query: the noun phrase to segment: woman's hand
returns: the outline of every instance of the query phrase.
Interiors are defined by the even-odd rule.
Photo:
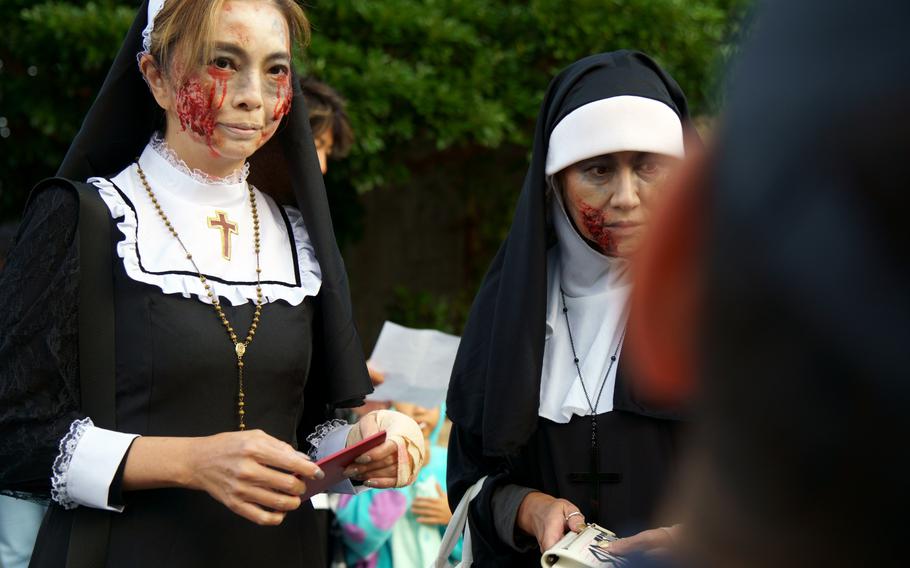
[[[300,506],[300,495],[306,491],[306,482],[300,478],[319,479],[325,474],[302,453],[296,451],[289,445],[259,430],[239,432],[229,432],[201,438],[179,437],[140,437],[135,440],[127,455],[123,479],[123,490],[132,490],[177,487],[204,491],[242,517],[261,525],[276,525],[282,522],[286,513]]]
[[[422,464],[425,451],[425,441],[418,425],[410,418],[398,412],[387,410],[369,412],[355,424],[348,436],[346,446],[350,446],[380,431],[387,431],[387,440],[381,445],[357,458],[354,465],[344,472],[349,477],[363,482],[368,486],[374,488],[384,488],[399,487],[413,483]]]
[[[191,460],[189,487],[204,491],[242,517],[261,525],[278,525],[283,521],[286,513],[300,507],[300,495],[306,492],[306,482],[302,479],[320,479],[326,475],[304,454],[299,452],[288,444],[270,436],[261,430],[252,430],[247,432],[228,432],[199,439]]]
[[[578,532],[585,527],[585,519],[576,506],[567,500],[555,498],[541,492],[531,492],[523,499],[518,512],[516,522],[520,529],[536,538],[542,553],[556,544],[569,530]]]
[[[438,497],[434,498],[430,497],[415,497],[412,506],[412,511],[417,518],[417,522],[426,525],[441,525],[446,526],[451,519],[452,513],[448,504],[447,494],[443,490],[438,482],[436,485]]]
[[[611,543],[609,550],[611,554],[623,556],[636,552],[640,552],[649,554],[666,552],[674,547],[681,529],[680,524],[669,527],[662,527],[641,532],[633,536],[620,539]]]
[[[320,479],[325,475],[309,458],[289,445],[259,430],[231,432],[196,439],[188,456],[188,476],[185,487],[204,491],[242,517],[261,525],[277,525],[282,522],[287,512],[297,509],[301,503],[300,495],[306,491],[306,479]]]

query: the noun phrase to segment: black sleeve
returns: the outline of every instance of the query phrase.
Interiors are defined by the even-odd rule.
[[[62,188],[46,188],[32,198],[19,228],[15,243],[0,274],[0,428],[0,492],[48,498],[53,466],[61,441],[74,421],[84,417],[79,410],[78,351],[78,284],[79,264],[77,231],[79,203],[74,191]]]
[[[503,511],[497,514],[496,507],[506,504],[504,500],[495,498],[501,489],[514,482],[508,459],[491,457],[483,455],[481,439],[453,423],[449,441],[447,471],[447,483],[450,508],[454,511],[463,496],[477,480],[486,475],[484,485],[469,507],[469,521],[475,561],[479,566],[511,566],[515,560],[515,552],[526,549],[527,542],[503,541],[497,529],[497,520],[503,518]]]
[[[309,454],[314,449],[306,442],[306,438],[315,431],[317,427],[328,421],[338,418],[351,422],[351,413],[345,410],[363,405],[365,396],[356,394],[359,390],[355,388],[335,390],[350,390],[352,398],[333,402],[327,377],[331,375],[326,371],[326,349],[319,297],[306,300],[315,312],[312,322],[312,359],[304,393],[304,406],[297,430],[297,446],[299,450]],[[351,384],[357,384],[352,379]]]
[[[519,552],[526,552],[534,549],[537,545],[536,539],[518,529],[517,524],[517,515],[521,504],[526,496],[536,490],[532,488],[514,484],[506,484],[498,487],[493,491],[491,506],[494,522],[499,540]]]

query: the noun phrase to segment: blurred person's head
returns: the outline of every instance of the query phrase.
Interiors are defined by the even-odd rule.
[[[769,2],[736,70],[716,148],[692,181],[690,200],[677,203],[677,210],[701,215],[676,215],[675,231],[664,233],[655,247],[670,251],[699,232],[705,240],[674,273],[654,264],[649,278],[666,284],[636,287],[651,294],[634,302],[631,329],[642,329],[642,309],[661,305],[667,309],[644,317],[652,329],[687,329],[699,337],[694,357],[677,357],[669,343],[652,340],[642,359],[694,363],[662,366],[697,376],[700,401],[682,504],[696,566],[903,566],[903,518],[910,502],[903,467],[903,432],[910,430],[910,351],[909,238],[905,227],[910,198],[900,164],[910,152],[910,115],[906,102],[910,87],[904,24],[910,17],[910,3],[875,0],[861,4],[840,0],[810,0],[801,4]],[[698,312],[654,300],[684,284],[692,286],[692,275],[699,275]]]
[[[412,418],[420,427],[426,440],[430,441],[430,435],[436,428],[439,424],[442,416],[441,407],[437,406],[429,408],[418,405],[413,403],[401,401],[397,401],[393,403],[394,409]]]
[[[346,101],[330,86],[312,77],[307,77],[299,81],[307,104],[311,129],[313,133],[321,170],[326,174],[328,167],[328,158],[336,159],[345,157],[349,152],[354,140],[353,132],[346,111]]]

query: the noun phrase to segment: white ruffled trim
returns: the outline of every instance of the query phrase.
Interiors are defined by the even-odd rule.
[[[100,195],[107,205],[114,219],[123,218],[116,225],[125,238],[117,243],[117,254],[122,259],[126,273],[133,280],[158,287],[166,294],[179,294],[187,298],[195,296],[204,303],[211,304],[203,284],[198,277],[179,274],[151,274],[141,268],[137,247],[138,222],[134,210],[126,204],[121,194],[108,179],[95,177],[87,180],[98,188]],[[284,207],[291,225],[295,243],[299,270],[300,286],[291,286],[262,283],[262,293],[267,302],[282,300],[293,306],[301,304],[307,296],[316,296],[321,288],[321,272],[300,211],[290,207]],[[209,278],[207,282],[215,295],[236,306],[255,301],[257,297],[256,285],[228,284]]]
[[[142,39],[143,51],[138,54],[138,57],[150,51],[151,45],[151,37],[154,27],[154,21],[158,13],[162,8],[165,0],[150,0],[147,12],[147,23],[142,33],[143,41]]]
[[[305,224],[301,212],[293,207],[283,207],[292,229],[298,262],[300,282],[301,286],[295,289],[300,291],[301,297],[296,303],[290,302],[295,305],[303,301],[307,294],[306,290],[312,290],[311,295],[315,296],[321,288],[322,279],[321,270]]]
[[[165,141],[160,132],[156,132],[150,140],[149,145],[155,152],[165,160],[174,168],[191,178],[198,183],[209,185],[235,185],[246,181],[249,173],[250,167],[249,163],[245,162],[243,166],[227,176],[223,177],[214,177],[198,169],[190,168]]]
[[[77,445],[88,428],[94,426],[90,417],[74,421],[70,426],[68,433],[60,440],[58,453],[52,467],[51,490],[51,498],[65,509],[73,509],[79,505],[70,497],[67,487],[69,470]]]
[[[313,433],[309,434],[306,438],[306,440],[313,449],[313,454],[315,455],[326,437],[338,429],[343,428],[349,425],[348,422],[342,419],[332,419],[316,427]]]

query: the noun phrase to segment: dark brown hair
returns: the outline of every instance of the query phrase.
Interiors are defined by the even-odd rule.
[[[333,145],[330,157],[339,158],[346,156],[350,150],[354,140],[354,136],[346,110],[346,101],[330,86],[312,77],[306,77],[300,80],[301,87],[309,113],[309,120],[314,139],[318,137],[328,129],[332,129]]]

